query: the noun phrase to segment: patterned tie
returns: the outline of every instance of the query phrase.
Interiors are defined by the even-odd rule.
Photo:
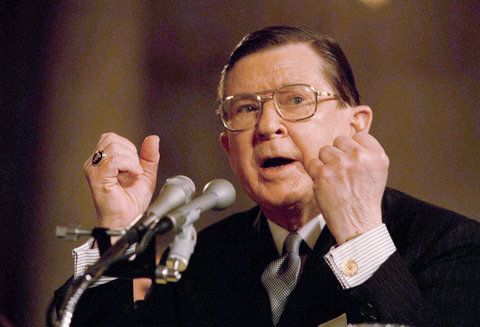
[[[299,249],[302,239],[300,235],[296,233],[290,233],[287,237],[284,243],[284,255],[270,263],[262,274],[262,282],[269,296],[272,313],[272,320],[274,325],[277,324],[286,304],[288,297],[295,287],[300,273],[302,261],[299,255]]]

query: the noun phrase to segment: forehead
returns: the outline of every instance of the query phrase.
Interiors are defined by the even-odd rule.
[[[280,87],[286,85],[299,83],[312,85],[318,90],[332,91],[332,88],[324,76],[323,71],[323,61],[319,56],[308,44],[302,43],[295,43],[264,50],[248,55],[237,62],[226,78],[226,83],[225,92],[226,96],[234,95],[242,93],[255,93]]]

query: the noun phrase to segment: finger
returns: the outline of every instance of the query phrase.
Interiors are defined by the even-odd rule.
[[[102,180],[105,178],[117,178],[120,173],[127,172],[136,175],[140,175],[143,171],[140,165],[139,160],[137,156],[133,156],[129,154],[116,153],[108,156],[97,166],[90,166],[87,173],[87,177]]]
[[[132,149],[128,144],[115,142],[111,142],[103,150],[106,155],[106,159],[116,157],[115,160],[128,160],[129,163],[131,163],[128,170],[119,170],[122,171],[128,171],[134,174],[143,174],[143,169],[140,163],[140,160],[137,154],[136,149]],[[104,160],[108,162],[110,160]],[[100,165],[103,163],[101,161]]]
[[[137,152],[137,150],[134,144],[129,140],[128,139],[117,134],[112,132],[108,132],[103,134],[102,134],[93,152],[100,150],[104,151],[107,146],[111,143],[119,143],[124,145],[132,151]]]
[[[320,149],[319,154],[319,158],[324,164],[335,163],[341,160],[345,155],[345,153],[333,146],[325,146]]]
[[[318,175],[318,172],[320,168],[324,166],[324,164],[321,160],[317,158],[312,158],[307,164],[307,171],[313,181],[315,181]]]
[[[151,135],[146,137],[141,147],[140,154],[140,163],[144,171],[148,174],[155,176],[157,172],[159,159],[160,159],[159,146],[159,137],[156,135]]]
[[[134,144],[127,139],[116,134],[112,132],[108,132],[101,135],[98,142],[96,146],[89,157],[84,164],[83,168],[86,173],[92,163],[92,158],[97,151],[103,151],[107,155],[114,155],[115,151],[108,149],[108,154],[106,149],[109,148],[110,144],[122,144],[128,151],[132,152],[137,156],[137,150]],[[120,152],[124,153],[127,151],[122,151]]]
[[[138,156],[135,149],[132,150],[128,145],[121,143],[116,142],[112,142],[107,144],[101,151],[104,153],[105,157],[101,159],[95,166],[92,162],[94,156],[96,152],[90,156],[87,160],[84,165],[84,171],[87,172],[91,166],[97,167],[106,164],[108,158],[112,159],[111,158],[116,155],[123,155],[130,156],[132,160],[137,162],[137,165],[129,171],[135,174],[140,174],[144,172],[140,164]]]
[[[364,131],[360,131],[353,136],[353,140],[354,140],[362,146],[372,150],[380,151],[384,152],[383,148],[377,140],[371,135]]]
[[[358,149],[360,146],[355,140],[348,136],[344,135],[343,135],[336,138],[335,139],[333,143],[333,146],[337,148],[346,153],[350,154],[354,152],[354,150]]]
[[[98,176],[102,173],[107,173],[109,178],[110,177],[114,176],[117,171],[127,171],[136,175],[143,173],[143,171],[136,150],[131,148],[128,144],[115,142],[112,142],[107,144],[103,150],[105,157],[97,165],[93,165],[91,156],[84,165],[84,170],[90,180],[90,175]],[[126,160],[129,162],[123,163],[118,161]],[[104,168],[107,164],[109,169]],[[99,168],[103,166],[103,169]]]

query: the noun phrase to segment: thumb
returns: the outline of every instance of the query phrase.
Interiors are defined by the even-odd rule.
[[[141,147],[140,152],[140,163],[145,173],[155,177],[157,173],[159,158],[160,160],[159,145],[159,137],[156,135],[151,135],[146,137]]]
[[[310,176],[314,182],[315,182],[318,176],[318,173],[320,169],[324,166],[324,164],[321,160],[317,158],[312,158],[307,164],[307,172]]]

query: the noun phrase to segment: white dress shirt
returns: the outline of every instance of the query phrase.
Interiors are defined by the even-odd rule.
[[[333,246],[324,258],[344,289],[352,288],[361,284],[373,275],[374,273],[388,257],[397,250],[385,225],[383,224],[339,246]],[[74,278],[78,277],[85,273],[86,269],[97,261],[100,256],[98,248],[93,248],[93,238],[90,238],[87,242],[79,247],[75,248],[72,252],[74,263]],[[326,223],[321,214],[310,221],[300,229],[297,232],[312,250],[313,249]],[[289,232],[282,227],[267,219],[269,227],[279,255],[281,255],[284,242]],[[91,286],[100,285],[116,279],[114,277],[102,277]],[[128,250],[133,252],[133,246]]]
[[[333,246],[324,258],[332,270],[344,289],[352,288],[361,284],[372,276],[375,271],[387,260],[389,256],[395,252],[396,248],[385,225],[385,223],[375,228],[348,241],[340,246]],[[297,231],[298,233],[312,250],[319,237],[322,230],[326,224],[322,215],[320,214]],[[281,255],[283,244],[289,232],[282,227],[267,219],[269,227],[279,255]]]

